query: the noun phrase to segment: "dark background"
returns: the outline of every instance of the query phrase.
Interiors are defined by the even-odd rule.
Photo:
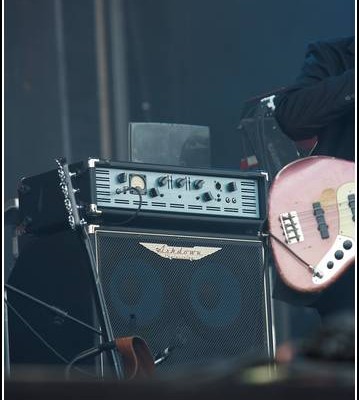
[[[212,160],[214,166],[238,167],[237,127],[243,102],[250,98],[276,89],[292,82],[300,67],[307,43],[314,40],[354,34],[354,0],[150,0],[103,0],[105,39],[109,129],[111,137],[110,152],[101,148],[100,99],[98,69],[99,52],[96,46],[95,0],[5,0],[5,166],[5,200],[15,196],[17,183],[21,177],[43,172],[54,166],[53,158],[65,155],[73,161],[104,155],[116,159],[126,159],[127,149],[117,144],[127,136],[126,122],[167,122],[205,125],[210,127],[213,151]],[[65,79],[66,96],[61,92],[59,83],[60,61]],[[61,8],[60,23],[62,29],[60,33],[55,19],[56,7]],[[59,51],[58,37],[62,33],[64,54]],[[67,132],[64,128],[63,117],[64,101],[66,105]],[[123,110],[127,112],[122,118],[120,129],[116,120]],[[117,82],[120,67],[124,83]],[[70,140],[66,146],[66,132]]]
[[[129,122],[167,122],[210,126],[213,167],[239,168],[240,143],[237,128],[244,102],[254,96],[259,96],[291,83],[299,71],[307,44],[311,41],[354,34],[354,0],[55,0],[5,0],[4,119],[4,201],[16,196],[16,189],[20,178],[44,172],[55,167],[54,157],[66,156],[71,163],[93,157],[123,160],[128,159],[127,126]],[[11,269],[11,227],[6,226],[5,274]],[[298,325],[294,329],[297,336],[306,328]]]

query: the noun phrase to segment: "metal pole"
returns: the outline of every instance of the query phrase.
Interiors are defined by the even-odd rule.
[[[104,4],[104,0],[94,0],[95,12],[95,29],[97,69],[98,83],[99,105],[100,127],[100,156],[104,159],[110,159],[112,156],[112,152],[110,114],[108,83],[108,76],[107,53],[106,48],[107,44],[106,39],[105,25]]]
[[[63,21],[62,0],[55,0],[54,3],[55,35],[56,47],[58,59],[58,74],[59,96],[60,104],[61,126],[63,149],[63,156],[70,162],[72,156],[70,134],[69,111],[69,107],[67,87],[66,64]]]
[[[4,329],[3,335],[4,339],[4,368],[5,378],[10,378],[10,352],[9,339],[8,318],[8,312],[6,300],[7,300],[7,292],[5,288],[4,290],[4,300],[5,298],[4,305],[4,325],[3,329]]]
[[[110,13],[111,17],[110,24],[112,49],[111,47],[112,60],[113,82],[114,115],[115,131],[116,135],[115,140],[115,156],[117,160],[129,161],[129,149],[128,130],[129,116],[127,74],[126,38],[123,4],[123,0],[111,0],[110,5]]]

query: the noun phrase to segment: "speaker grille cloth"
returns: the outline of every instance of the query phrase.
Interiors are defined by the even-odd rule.
[[[224,239],[198,238],[189,236],[136,234],[116,231],[97,231],[97,248],[98,270],[114,336],[138,335],[144,338],[154,354],[170,346],[175,346],[169,358],[157,368],[167,370],[178,365],[202,364],[214,359],[246,356],[253,352],[259,357],[268,355],[268,344],[266,324],[267,318],[264,285],[263,248],[261,242],[241,240],[229,241]],[[195,261],[163,258],[139,243],[158,243],[179,247],[187,247],[200,246],[221,248],[221,250]]]

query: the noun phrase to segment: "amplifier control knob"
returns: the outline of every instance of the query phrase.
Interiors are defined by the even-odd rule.
[[[193,187],[196,189],[201,189],[203,186],[205,182],[205,181],[201,179],[198,179],[193,182]]]
[[[186,181],[186,178],[177,178],[175,181],[176,187],[181,188],[185,185]]]
[[[234,181],[230,182],[227,185],[227,189],[229,192],[233,192],[237,190],[237,187],[236,182],[232,182]]]
[[[156,188],[151,188],[148,193],[149,196],[152,197],[156,197],[160,195],[160,193],[158,189]]]
[[[117,175],[117,179],[118,183],[125,183],[127,180],[127,174],[123,172],[124,173],[120,173]]]
[[[206,202],[213,200],[214,198],[211,192],[205,192],[204,194],[203,192],[202,199]]]
[[[161,187],[166,185],[169,179],[168,176],[162,176],[160,177],[159,177],[157,181],[159,186],[161,186]]]

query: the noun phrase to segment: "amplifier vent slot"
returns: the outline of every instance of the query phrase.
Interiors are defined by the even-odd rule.
[[[141,204],[141,206],[145,206],[149,204],[148,203],[147,201],[143,201],[141,202],[137,200],[135,200],[134,199],[133,204],[138,206],[139,205]]]
[[[188,205],[188,209],[198,210],[202,210],[204,208],[200,205]]]
[[[114,201],[115,203],[124,204],[129,204],[129,200],[123,199],[115,199]]]
[[[166,207],[166,203],[160,202],[152,202],[151,205],[155,207]]]
[[[184,204],[172,203],[170,203],[170,207],[173,208],[179,208],[183,209],[184,208]]]
[[[211,211],[220,211],[221,209],[220,207],[212,206],[208,206],[207,205],[206,210]]]

